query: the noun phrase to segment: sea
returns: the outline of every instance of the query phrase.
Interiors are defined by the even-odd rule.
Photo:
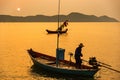
[[[82,50],[83,57],[81,57],[85,60],[89,60],[90,57],[96,57],[97,61],[99,61],[106,64],[111,65],[110,69],[101,66],[101,70],[97,72],[93,78],[79,77],[70,77],[51,74],[51,72],[46,72],[36,69],[33,64],[27,52],[27,50],[31,48],[36,51],[39,52],[49,55],[54,56],[56,55],[57,41],[57,34],[47,34],[46,29],[52,30],[56,30],[58,27],[58,23],[56,22],[1,22],[0,25],[0,80],[120,80],[120,73],[111,69],[114,69],[120,71],[120,22],[69,22],[68,26],[64,28],[68,28],[68,32],[59,36],[59,48],[61,48],[65,49],[65,60],[69,60],[70,57],[69,54],[71,51],[74,55],[75,49],[81,43],[83,43],[85,47]],[[72,59],[73,63],[75,61],[73,55]],[[89,64],[84,62],[83,62],[82,64]],[[106,67],[107,65],[102,64]],[[61,21],[60,24],[62,24]]]

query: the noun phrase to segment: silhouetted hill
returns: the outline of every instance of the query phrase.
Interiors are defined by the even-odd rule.
[[[67,19],[71,22],[117,22],[119,21],[114,18],[111,18],[107,16],[102,16],[98,17],[94,15],[87,15],[79,13],[74,12],[72,13],[71,13],[67,15],[60,15],[60,21],[65,21]],[[54,22],[58,21],[58,15],[50,16],[41,15],[31,16],[22,17],[18,16],[3,15],[0,15],[0,22]]]
[[[70,21],[75,22],[117,22],[119,21],[113,18],[111,18],[107,16],[102,16],[98,17],[94,15],[87,15],[79,13],[72,13],[66,16],[68,16],[70,20]]]

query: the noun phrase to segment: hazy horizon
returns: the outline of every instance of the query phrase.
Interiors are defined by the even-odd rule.
[[[110,17],[114,18],[120,21],[120,9],[119,11],[120,5],[120,0],[61,0],[61,5],[60,14],[68,15],[69,14],[72,12],[76,12],[81,13],[88,15],[102,16],[106,15]],[[0,0],[0,15],[4,15],[21,16],[29,16],[40,15],[38,14],[42,15],[46,15],[50,16],[55,15],[58,13],[58,0],[51,0],[53,1],[47,0],[11,0],[13,1],[5,0]]]

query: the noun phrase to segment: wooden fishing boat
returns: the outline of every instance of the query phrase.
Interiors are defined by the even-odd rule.
[[[48,71],[51,73],[57,74],[71,76],[73,76],[84,77],[82,76],[87,77],[93,77],[95,74],[96,73],[101,69],[98,68],[93,68],[92,66],[82,65],[81,69],[77,69],[75,66],[75,63],[70,61],[64,60],[59,60],[59,64],[60,65],[56,66],[56,57],[51,56],[41,53],[31,50],[33,49],[28,49],[30,50],[27,50],[30,56],[30,57],[32,60],[34,64],[35,65],[41,69]]]
[[[51,34],[55,34],[59,32],[57,31],[58,30],[54,31],[46,29],[47,32]],[[59,31],[60,34],[65,33],[69,30],[67,29],[66,29],[62,31]]]

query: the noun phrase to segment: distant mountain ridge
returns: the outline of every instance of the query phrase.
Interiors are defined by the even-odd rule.
[[[68,22],[120,22],[114,18],[113,18],[106,16],[102,16],[98,17],[94,15],[87,15],[75,12],[73,12],[67,15],[60,15],[60,21],[65,21],[66,19],[70,21]],[[22,17],[18,16],[3,15],[0,15],[0,22],[57,22],[58,20],[58,15],[50,16],[41,15],[31,16]]]

